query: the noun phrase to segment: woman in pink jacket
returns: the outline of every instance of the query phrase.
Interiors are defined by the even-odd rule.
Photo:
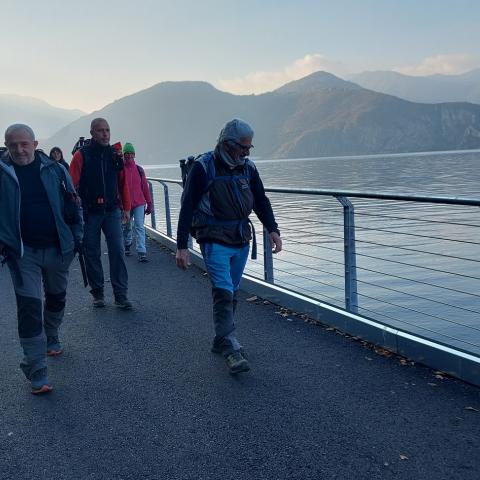
[[[125,163],[125,174],[130,192],[131,204],[130,220],[123,225],[123,229],[125,252],[127,256],[131,255],[131,248],[134,236],[139,262],[147,262],[145,238],[144,217],[150,214],[152,209],[152,202],[149,188],[143,168],[135,164],[135,150],[132,144],[127,142],[124,146],[123,151]]]

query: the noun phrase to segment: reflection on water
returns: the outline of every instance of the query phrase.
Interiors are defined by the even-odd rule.
[[[368,317],[480,354],[480,303],[477,294],[480,290],[479,267],[480,251],[477,241],[480,223],[479,207],[471,207],[353,199],[355,210],[358,277],[359,312]],[[349,190],[480,198],[480,152],[388,156],[256,161],[265,186]],[[277,283],[338,306],[344,306],[343,223],[342,206],[335,199],[329,198],[281,194],[270,194],[285,245],[285,251],[275,259],[275,279]],[[148,170],[148,176],[179,179],[180,171],[177,165]],[[248,264],[247,273],[263,276],[262,256]],[[177,218],[180,189],[172,187],[172,200],[174,224]]]

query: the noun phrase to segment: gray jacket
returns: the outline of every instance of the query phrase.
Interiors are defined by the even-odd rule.
[[[53,213],[60,243],[61,254],[67,254],[73,251],[76,242],[81,242],[83,237],[83,224],[81,212],[81,207],[79,207],[78,223],[69,225],[65,222],[64,213],[64,199],[62,181],[64,181],[68,192],[76,193],[70,176],[63,166],[56,166],[54,161],[41,151],[37,150],[34,155],[41,160],[40,173],[41,180],[45,188]],[[20,228],[20,207],[21,197],[19,184],[9,153],[5,152],[0,158],[0,253],[5,247],[9,253],[20,258],[23,254],[23,245]]]

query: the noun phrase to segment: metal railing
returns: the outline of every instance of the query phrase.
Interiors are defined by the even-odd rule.
[[[284,241],[284,252],[273,259],[267,233],[256,238],[261,245],[257,261],[250,261],[245,272],[249,275],[341,308],[349,312],[438,341],[480,357],[480,275],[477,271],[480,263],[480,244],[477,240],[480,224],[480,199],[424,196],[369,192],[276,188],[267,188]],[[163,201],[155,203],[157,216],[152,215],[151,226],[172,237],[180,206],[181,181],[149,177],[153,197],[158,199],[163,187]],[[157,214],[163,209],[162,218]]]

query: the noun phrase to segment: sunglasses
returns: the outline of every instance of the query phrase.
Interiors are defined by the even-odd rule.
[[[248,150],[254,148],[254,146],[252,145],[244,145],[234,140],[231,140],[231,142],[237,146],[239,148],[243,150]]]

